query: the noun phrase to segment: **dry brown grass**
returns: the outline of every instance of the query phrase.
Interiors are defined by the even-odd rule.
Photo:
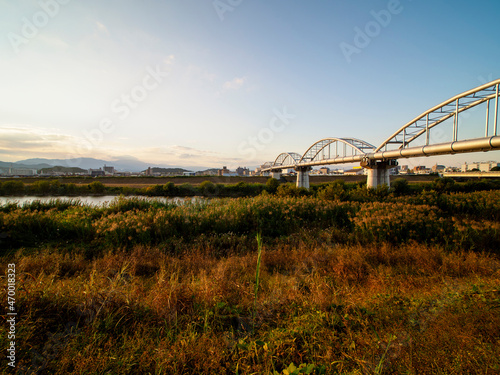
[[[112,372],[120,373],[234,373],[237,365],[240,373],[264,373],[285,368],[291,363],[315,363],[318,370],[323,366],[328,373],[404,373],[417,374],[448,373],[494,373],[500,352],[500,290],[500,260],[496,256],[479,253],[447,252],[438,247],[411,244],[403,246],[332,246],[327,244],[312,246],[303,244],[294,248],[274,246],[264,248],[256,319],[252,320],[256,254],[215,257],[204,251],[177,256],[168,255],[156,248],[137,246],[130,252],[113,252],[89,262],[77,255],[48,254],[17,256],[19,324],[19,366],[25,369],[44,369],[50,373]]]

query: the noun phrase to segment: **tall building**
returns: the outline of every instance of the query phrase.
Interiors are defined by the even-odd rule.
[[[223,168],[218,170],[218,176],[223,176],[227,177],[231,176],[235,176],[239,175],[235,172],[231,171],[225,166]]]
[[[236,174],[239,176],[248,176],[250,173],[249,169],[247,168],[238,167],[236,170]]]

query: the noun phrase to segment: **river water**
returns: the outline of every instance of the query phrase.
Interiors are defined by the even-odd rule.
[[[92,206],[103,206],[111,203],[119,197],[115,196],[107,195],[105,196],[45,196],[41,197],[33,196],[18,196],[20,197],[12,196],[6,197],[4,196],[0,197],[0,207],[9,203],[17,203],[21,205],[32,202],[36,200],[43,202],[46,202],[54,200],[71,201],[78,200],[84,204]],[[178,204],[182,204],[186,201],[204,199],[199,197],[188,198],[180,197],[155,197],[133,196],[126,196],[125,199],[139,198],[140,199],[153,200],[163,202],[170,202]]]

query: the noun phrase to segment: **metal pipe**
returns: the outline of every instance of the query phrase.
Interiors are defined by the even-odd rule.
[[[462,153],[483,151],[496,150],[500,149],[500,136],[493,136],[491,137],[481,138],[452,142],[441,144],[414,147],[389,151],[377,152],[365,155],[368,158],[374,160],[378,160],[404,158],[428,156],[436,155]]]
[[[456,102],[456,109],[454,119],[453,137],[453,141],[456,142],[458,137],[458,124],[459,106],[459,99],[457,99]]]

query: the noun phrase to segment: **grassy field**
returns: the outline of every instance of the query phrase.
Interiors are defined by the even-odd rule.
[[[500,191],[442,192],[439,185],[416,194],[403,185],[388,191],[356,192],[335,184],[319,188],[313,196],[302,196],[289,186],[251,198],[221,199],[189,202],[182,206],[121,198],[109,207],[93,208],[75,202],[1,206],[0,211],[1,268],[16,264],[16,364],[18,373],[61,374],[432,374],[500,374]],[[0,346],[8,349],[7,322],[0,325]],[[7,306],[7,290],[2,288],[0,299]],[[4,358],[2,371],[9,372]]]

